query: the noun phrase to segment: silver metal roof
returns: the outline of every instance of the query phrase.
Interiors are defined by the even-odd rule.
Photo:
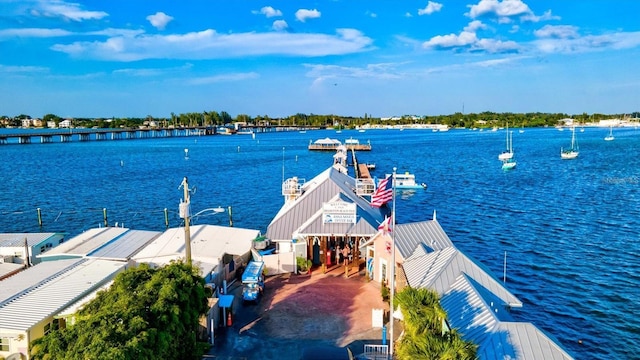
[[[42,321],[82,298],[114,277],[117,272],[122,271],[125,267],[126,263],[97,259],[82,259],[68,270],[49,277],[42,283],[23,292],[17,297],[4,302],[0,307],[0,329],[11,329],[21,331],[25,331]],[[38,266],[31,268],[38,271]]]
[[[342,173],[335,168],[331,167],[303,185],[303,193],[299,198],[285,204],[269,225],[265,235],[272,240],[290,240],[294,233],[321,234],[335,234],[374,235],[377,231],[377,225],[384,219],[383,214],[387,210],[372,207],[367,200],[355,194],[355,180],[348,175]],[[337,200],[355,203],[357,208],[357,217],[356,224],[322,224],[321,216],[317,214],[323,208],[323,203]],[[319,223],[314,221],[320,217]]]
[[[44,257],[63,254],[81,255],[84,256],[98,249],[129,230],[127,228],[111,227],[107,227],[105,228],[96,228],[90,229],[70,239],[56,247],[39,256],[40,257]]]
[[[130,259],[145,246],[163,233],[161,232],[137,230],[129,230],[101,247],[87,254],[87,256],[121,260],[126,260]]]
[[[61,238],[65,237],[60,233],[4,233],[0,235],[0,247],[17,247],[24,246],[24,242],[25,236],[27,239],[27,243],[29,247],[35,246],[53,237]]]
[[[429,220],[425,221],[406,224],[396,224],[395,229],[391,229],[395,232],[394,237],[396,248],[400,253],[404,260],[412,255],[415,249],[421,244],[428,246],[431,250],[439,250],[453,246],[453,243],[437,221],[438,220]]]
[[[513,307],[522,307],[522,302],[507,290],[496,278],[492,276],[490,271],[472,260],[454,247],[450,247],[438,250],[424,255],[424,248],[418,248],[415,254],[406,259],[403,265],[407,278],[408,283],[411,287],[418,288],[424,287],[436,290],[441,295],[446,293],[456,281],[459,275],[466,274],[482,286],[502,300],[504,304]]]
[[[531,323],[511,322],[499,322],[484,342],[480,344],[477,355],[481,359],[499,359],[536,360],[540,359],[549,360],[561,360],[574,359],[566,351],[539,329]]]
[[[465,274],[461,274],[448,292],[442,296],[440,303],[447,313],[447,317],[451,327],[457,329],[464,339],[479,345],[478,358],[483,359],[572,359],[565,351],[532,324],[511,322],[511,317],[504,308],[500,307],[492,299],[486,297],[487,293],[472,279]]]
[[[4,280],[0,281],[0,306],[2,306],[4,302],[13,297],[30,288],[35,287],[44,282],[48,281],[50,277],[64,272],[80,262],[80,259],[73,259],[71,260],[63,260],[52,262],[43,262],[18,273]]]

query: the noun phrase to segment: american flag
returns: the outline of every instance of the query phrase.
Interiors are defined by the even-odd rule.
[[[392,180],[391,175],[380,181],[380,182],[376,190],[372,196],[371,201],[371,205],[375,207],[380,207],[392,200],[393,196],[393,184]]]

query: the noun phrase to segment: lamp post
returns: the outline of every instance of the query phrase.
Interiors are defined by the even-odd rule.
[[[392,359],[393,358],[394,348],[394,319],[393,315],[394,311],[394,301],[393,301],[395,294],[395,269],[396,265],[395,256],[395,234],[396,233],[392,232],[391,261],[391,275],[390,298],[390,344],[389,353]],[[397,168],[395,166],[393,169],[392,185],[393,193],[392,197],[393,201],[392,210],[392,229],[395,230],[395,198],[396,186],[395,181]]]
[[[183,187],[184,195],[184,201],[181,201],[179,208],[180,217],[184,219],[185,225],[184,229],[185,233],[185,251],[187,264],[191,265],[191,255],[190,232],[189,224],[190,222],[190,197],[187,177],[184,177],[183,181],[180,185]]]

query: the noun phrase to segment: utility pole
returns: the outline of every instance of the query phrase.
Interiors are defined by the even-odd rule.
[[[183,181],[180,185],[183,187],[184,195],[184,201],[181,201],[179,211],[180,209],[180,217],[184,219],[185,225],[184,229],[185,231],[185,245],[186,261],[189,266],[192,262],[191,255],[190,232],[189,224],[190,222],[190,196],[187,177],[184,177]]]

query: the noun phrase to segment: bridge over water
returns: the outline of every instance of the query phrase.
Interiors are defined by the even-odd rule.
[[[55,129],[39,129],[10,132],[0,133],[0,144],[30,144],[35,142],[44,143],[65,143],[75,141],[82,141],[127,140],[138,139],[163,138],[197,136],[214,135],[219,133],[216,127],[208,126],[200,126],[198,127],[177,127],[155,128],[102,128],[98,129],[94,128],[89,129],[83,128]],[[303,127],[289,126],[244,126],[239,130],[250,130],[254,132],[287,131],[298,131]]]

